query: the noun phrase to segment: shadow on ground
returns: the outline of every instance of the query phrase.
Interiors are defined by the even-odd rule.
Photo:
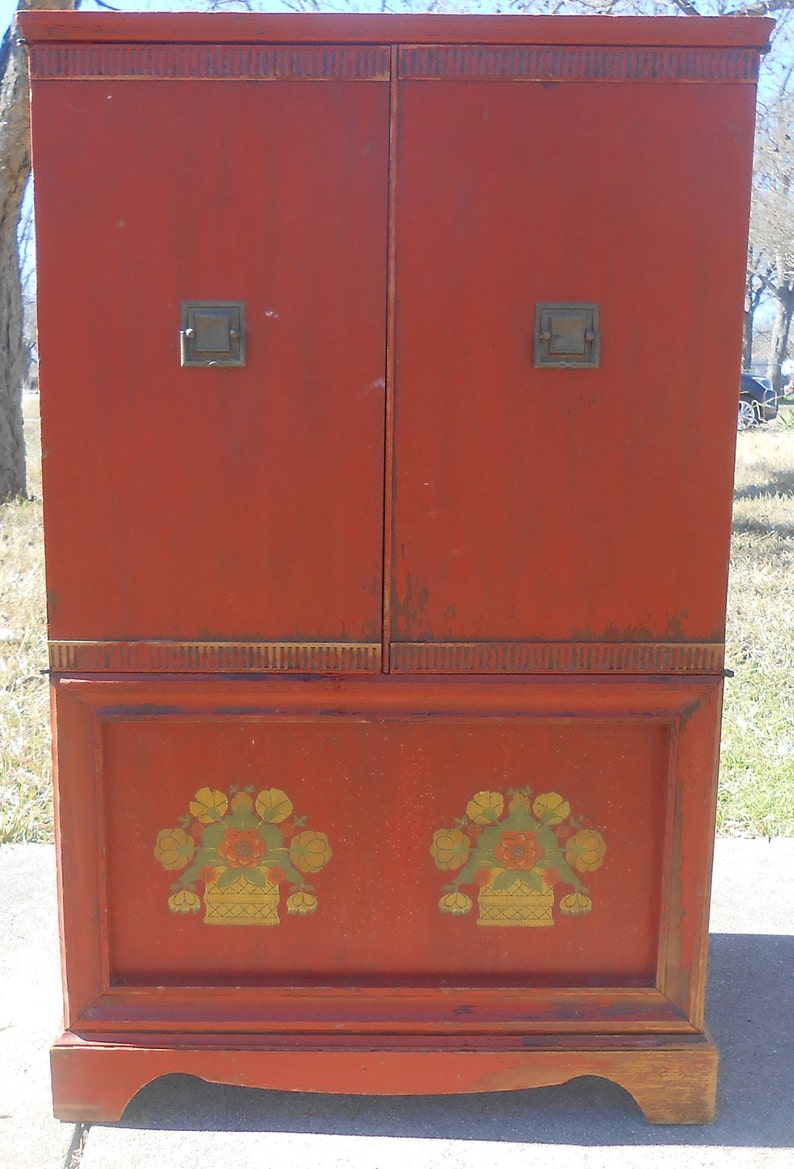
[[[749,484],[744,487],[736,489],[734,495],[735,500],[757,499],[770,496],[794,495],[794,473],[785,469],[779,469],[766,475],[762,484]]]
[[[735,518],[732,524],[732,530],[734,534],[749,533],[764,536],[774,535],[779,538],[788,540],[794,537],[794,524],[766,522],[752,518]]]

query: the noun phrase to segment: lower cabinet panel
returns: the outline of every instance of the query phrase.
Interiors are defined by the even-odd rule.
[[[104,833],[111,980],[115,983],[293,980],[319,982],[394,980],[522,982],[544,985],[651,985],[656,971],[670,731],[663,723],[485,717],[463,721],[438,714],[369,722],[340,712],[336,717],[162,715],[139,718],[132,712],[102,726]]]
[[[145,677],[101,680],[60,677],[55,686],[63,925],[69,1032],[83,1041],[130,1044],[145,1031],[215,1043],[232,1031],[264,1045],[352,1044],[363,1034],[382,1047],[394,1036],[436,1038],[449,1050],[485,1043],[515,1046],[534,1034],[693,1036],[701,1032],[710,857],[702,845],[711,834],[720,689],[719,679],[324,680]]]

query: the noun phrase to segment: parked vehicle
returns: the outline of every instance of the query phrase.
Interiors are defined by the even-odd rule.
[[[748,373],[742,373],[738,417],[738,426],[740,430],[768,421],[776,417],[778,413],[778,398],[769,379]]]

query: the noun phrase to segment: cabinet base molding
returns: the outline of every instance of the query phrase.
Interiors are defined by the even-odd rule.
[[[474,1047],[453,1049],[432,1038],[370,1037],[357,1048],[348,1037],[343,1049],[309,1036],[279,1044],[276,1039],[246,1042],[238,1036],[155,1036],[84,1040],[67,1032],[53,1046],[51,1055],[55,1117],[65,1121],[117,1121],[137,1092],[161,1076],[181,1073],[213,1082],[245,1087],[306,1092],[379,1095],[411,1095],[491,1092],[559,1085],[581,1076],[598,1076],[618,1084],[632,1096],[649,1122],[661,1124],[708,1124],[715,1118],[718,1048],[706,1034],[667,1038],[612,1036],[588,1040],[549,1036],[524,1038],[517,1049],[481,1040]]]

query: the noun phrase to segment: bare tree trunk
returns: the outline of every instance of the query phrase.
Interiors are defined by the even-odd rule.
[[[783,381],[782,367],[787,355],[788,343],[794,308],[794,287],[790,284],[776,290],[776,315],[773,329],[771,353],[767,371],[767,375],[771,381],[777,394],[781,393]]]
[[[753,264],[757,265],[758,259],[754,255],[754,250],[751,243],[749,253],[749,265],[746,284],[743,326],[743,345],[742,370],[747,372],[751,369],[753,354],[755,314],[762,300],[765,290],[765,285],[763,280],[753,268]]]
[[[26,489],[25,458],[21,395],[28,368],[29,351],[24,339],[17,230],[23,196],[30,171],[29,118],[29,86],[27,61],[24,49],[18,42],[19,32],[14,18],[0,45],[0,499],[24,494]],[[20,0],[19,8],[74,8],[76,0]]]
[[[742,370],[750,370],[752,361],[754,334],[754,316],[756,307],[751,298],[748,294],[745,301],[745,307],[743,325],[743,345]]]

